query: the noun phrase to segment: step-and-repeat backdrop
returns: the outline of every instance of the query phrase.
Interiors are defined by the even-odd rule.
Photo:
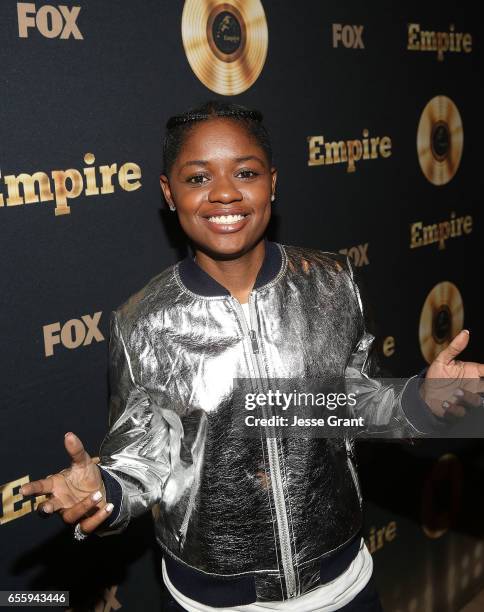
[[[72,610],[159,610],[164,592],[149,513],[134,521],[123,535],[74,543],[71,532],[57,516],[44,521],[35,513],[36,501],[19,495],[19,486],[67,466],[63,433],[74,430],[95,456],[107,427],[107,357],[109,313],[162,269],[184,256],[186,249],[177,220],[162,201],[159,185],[162,138],[167,117],[214,97],[261,109],[273,138],[279,177],[270,230],[271,240],[349,254],[367,286],[382,367],[394,376],[412,375],[428,364],[463,326],[471,329],[470,343],[462,357],[475,361],[483,357],[482,310],[482,71],[481,22],[472,3],[355,1],[199,0],[67,0],[63,5],[3,0],[0,5],[0,226],[1,230],[0,285],[2,347],[0,369],[0,589],[69,589]],[[357,449],[365,499],[365,534],[385,608],[391,612],[456,611],[484,586],[483,489],[484,451],[480,440],[427,440],[414,445],[366,442]]]

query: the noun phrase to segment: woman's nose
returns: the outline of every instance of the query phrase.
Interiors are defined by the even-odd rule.
[[[209,202],[215,202],[228,203],[242,200],[242,194],[236,187],[231,179],[227,177],[221,177],[212,182],[212,187],[209,193]]]

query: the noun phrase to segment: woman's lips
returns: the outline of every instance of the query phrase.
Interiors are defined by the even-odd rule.
[[[204,222],[206,223],[210,230],[216,233],[231,233],[236,232],[243,228],[247,224],[250,214],[246,214],[241,220],[233,222],[221,223],[212,222],[207,217],[203,217]]]

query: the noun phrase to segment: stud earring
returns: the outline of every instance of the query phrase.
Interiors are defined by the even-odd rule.
[[[275,200],[275,196],[274,192],[271,196],[271,200],[272,202]]]
[[[170,204],[169,203],[169,207],[171,211],[175,211],[176,209],[176,207]]]

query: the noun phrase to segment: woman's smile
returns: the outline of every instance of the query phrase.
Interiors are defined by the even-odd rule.
[[[218,233],[231,233],[239,231],[245,227],[249,221],[250,213],[246,212],[242,213],[235,209],[219,212],[214,212],[209,216],[201,217],[207,223],[207,227],[212,231]]]

